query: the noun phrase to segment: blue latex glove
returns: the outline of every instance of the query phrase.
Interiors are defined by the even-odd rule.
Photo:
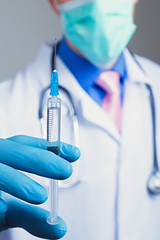
[[[61,142],[60,153],[60,157],[51,152],[46,150],[47,148],[47,144],[46,140],[25,136],[15,136],[7,139],[0,139],[0,216],[0,231],[14,227],[19,227],[23,228],[32,234],[41,238],[56,239],[63,237],[67,230],[65,222],[61,219],[60,223],[56,225],[51,225],[47,224],[46,220],[49,216],[49,212],[41,208],[25,203],[26,202],[34,204],[41,204],[47,200],[47,193],[45,188],[24,174],[17,170],[20,170],[35,174],[49,178],[61,180],[68,178],[72,173],[72,167],[70,163],[77,160],[80,156],[80,152],[78,148]]]

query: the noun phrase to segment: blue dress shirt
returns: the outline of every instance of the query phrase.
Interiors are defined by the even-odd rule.
[[[64,38],[63,38],[61,42],[59,44],[57,52],[60,57],[69,70],[70,70],[77,80],[81,86],[90,96],[92,98],[100,105],[102,104],[103,99],[106,94],[106,92],[100,87],[96,84],[96,81],[99,76],[99,75],[105,70],[98,67],[97,67],[84,58],[76,54],[67,44]],[[119,73],[120,75],[121,94],[121,98],[123,102],[123,91],[124,81],[127,77],[126,66],[124,57],[123,52],[117,62],[111,70],[113,70]]]

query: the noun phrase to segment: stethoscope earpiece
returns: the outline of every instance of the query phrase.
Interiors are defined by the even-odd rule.
[[[147,185],[148,187],[148,191],[152,194],[160,194],[160,171],[158,170],[156,170],[152,172],[150,176],[148,181],[148,185]]]

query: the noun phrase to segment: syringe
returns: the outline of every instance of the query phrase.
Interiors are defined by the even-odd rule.
[[[58,75],[56,70],[54,70],[52,74],[51,81],[51,90],[50,95],[52,96],[48,98],[47,109],[47,143],[48,141],[47,150],[48,150],[58,155],[59,155],[60,145],[60,129],[61,109],[61,101],[57,96],[59,95],[58,90]],[[50,191],[51,201],[51,206],[50,215],[47,220],[48,223],[54,225],[54,224],[58,224],[59,220],[58,213],[58,181],[56,180],[51,179]]]

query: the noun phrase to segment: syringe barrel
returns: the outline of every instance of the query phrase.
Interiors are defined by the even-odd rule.
[[[48,97],[47,108],[47,150],[48,150],[58,155],[59,155],[60,145],[60,133],[61,113],[61,101],[57,96],[54,96],[49,98]],[[47,220],[48,223],[53,225],[58,223],[59,222],[58,211],[58,181],[56,180],[51,179],[50,189],[51,203],[50,215]]]
[[[54,147],[52,148],[54,149],[47,149],[49,150],[57,154],[57,155],[59,154],[58,149],[55,148],[60,146],[60,131],[61,107],[61,101],[58,97],[54,96],[49,98],[48,97],[47,108],[47,136],[48,148]]]

